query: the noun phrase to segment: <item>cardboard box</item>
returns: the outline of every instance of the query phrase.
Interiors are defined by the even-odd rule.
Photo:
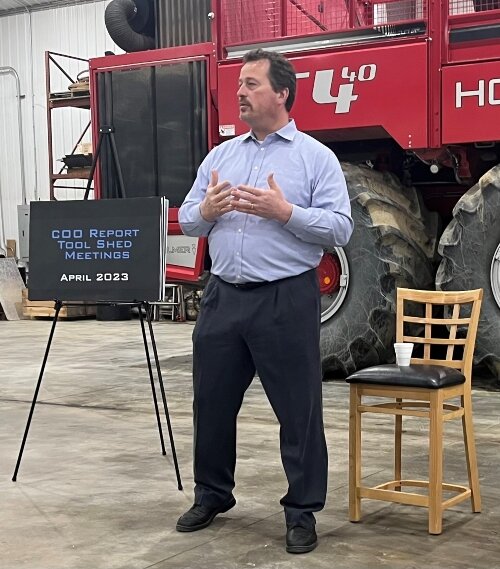
[[[83,142],[78,145],[78,153],[86,155],[88,154],[92,154],[92,142]]]
[[[7,245],[7,257],[10,257],[17,258],[16,254],[17,252],[17,245],[16,240],[12,239],[7,239],[6,243]]]

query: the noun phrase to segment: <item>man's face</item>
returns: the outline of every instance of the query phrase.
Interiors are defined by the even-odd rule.
[[[270,64],[268,60],[264,59],[253,62],[249,62],[243,65],[240,73],[239,86],[237,93],[239,105],[240,119],[253,127],[261,124],[264,122],[271,122],[277,118],[283,107],[288,93],[286,89],[283,92],[277,93],[272,88],[268,75]]]

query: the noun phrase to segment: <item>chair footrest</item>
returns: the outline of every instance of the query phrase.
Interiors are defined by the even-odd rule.
[[[406,487],[425,488],[429,488],[429,481],[425,480],[393,480],[373,487],[367,487],[361,486],[357,488],[358,496],[362,498],[374,499],[424,507],[429,507],[429,496],[415,493],[396,490],[396,488]],[[468,487],[454,484],[442,483],[442,490],[448,492],[452,492],[457,495],[441,502],[442,508],[446,509],[471,497],[471,489]]]

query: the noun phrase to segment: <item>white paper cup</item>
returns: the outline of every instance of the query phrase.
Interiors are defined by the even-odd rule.
[[[407,342],[408,343],[395,343],[394,346],[396,357],[396,362],[398,366],[409,366],[410,364],[412,351],[415,344]]]

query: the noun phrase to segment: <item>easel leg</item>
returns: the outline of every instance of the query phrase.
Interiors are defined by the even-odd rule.
[[[103,133],[102,130],[99,134],[97,145],[95,152],[93,156],[93,160],[90,171],[85,193],[83,199],[88,200],[89,195],[91,188],[92,182],[94,178],[94,175],[100,153],[101,148],[103,139]]]
[[[55,306],[55,314],[53,318],[52,325],[42,364],[32,402],[20,450],[12,479],[12,481],[16,481],[23,453],[29,430],[33,414],[46,365],[58,318],[59,313],[62,306],[62,301],[56,301]]]
[[[142,307],[143,306],[139,305],[139,315],[144,345],[146,357],[150,379],[155,411],[156,415],[158,428],[160,438],[162,453],[164,456],[166,453],[159,411],[156,393],[152,368],[145,328],[143,315],[142,314]]]
[[[151,341],[156,364],[158,379],[160,387],[167,424],[173,460],[176,473],[179,491],[183,489],[181,479],[176,453],[175,446],[171,424],[168,409],[164,387],[159,361],[152,323],[151,316],[151,306],[148,302],[144,303]]]

